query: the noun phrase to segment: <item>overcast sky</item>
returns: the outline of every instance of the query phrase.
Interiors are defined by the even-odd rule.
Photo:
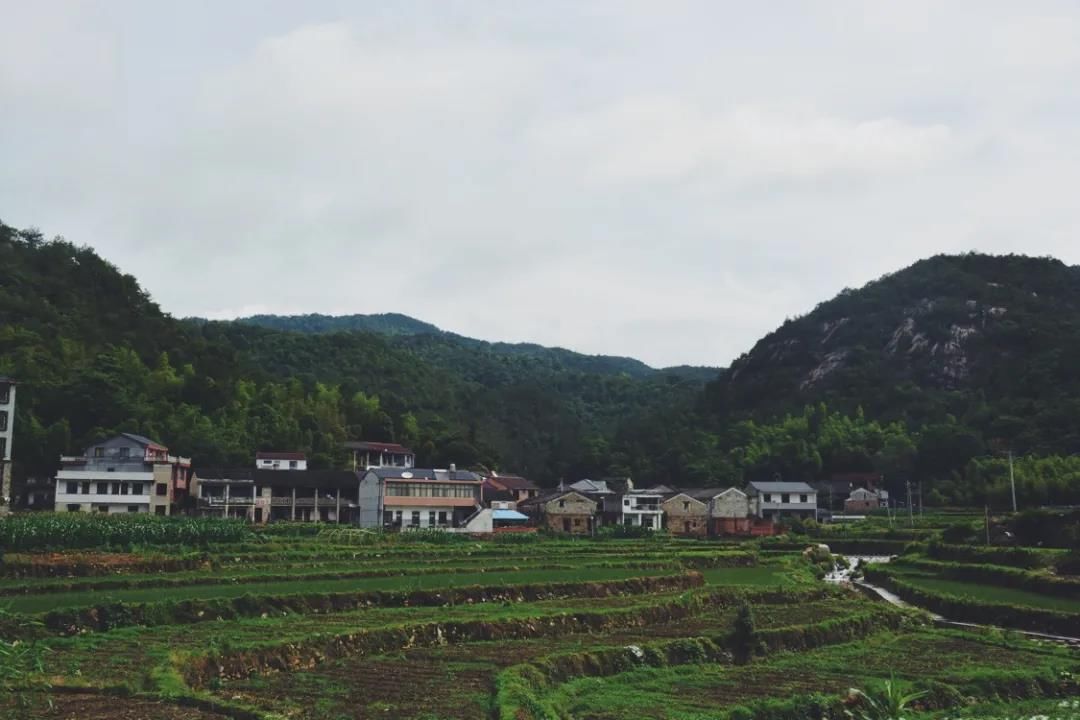
[[[255,313],[406,313],[457,332],[490,340],[533,341],[587,352],[635,356],[655,365],[727,363],[784,320],[837,293],[939,251],[1025,252],[1080,263],[1080,6],[1074,2],[657,2],[240,2],[99,2],[0,0],[0,220],[90,245],[143,284],[168,313],[226,318]]]

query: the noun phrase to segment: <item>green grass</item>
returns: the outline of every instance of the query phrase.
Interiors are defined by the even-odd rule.
[[[328,580],[305,580],[253,583],[184,586],[177,588],[154,588],[23,595],[6,598],[3,603],[9,611],[26,614],[38,614],[57,609],[101,605],[117,602],[140,603],[202,599],[232,598],[247,595],[283,595],[307,593],[328,593],[423,590],[481,585],[486,586],[517,585],[540,583],[603,581],[672,574],[672,570],[621,568],[583,568],[566,570],[533,570],[414,575]]]
[[[919,572],[898,569],[896,576],[906,582],[926,591],[973,598],[984,602],[1006,604],[1073,613],[1080,613],[1080,600],[1048,595],[1030,591],[987,584],[947,579]]]

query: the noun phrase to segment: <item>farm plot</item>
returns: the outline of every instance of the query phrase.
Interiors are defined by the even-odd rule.
[[[1073,613],[1080,613],[1080,597],[1074,598],[1060,597],[1018,588],[1005,587],[988,583],[944,578],[936,574],[915,569],[897,567],[889,571],[913,586],[930,592],[972,598],[983,602],[1004,604]]]
[[[1052,649],[1013,648],[996,645],[970,635],[924,631],[915,633],[883,633],[858,642],[767,658],[743,666],[701,665],[639,670],[605,678],[582,678],[558,687],[553,703],[571,717],[581,720],[611,720],[628,717],[679,720],[702,720],[716,717],[737,706],[750,705],[760,701],[822,692],[838,696],[851,688],[894,676],[912,682],[929,680],[950,683],[970,691],[985,683],[987,674],[1007,668],[1020,668],[1012,685],[1023,687],[1022,676],[1054,678],[1061,672],[1080,668],[1080,658]]]

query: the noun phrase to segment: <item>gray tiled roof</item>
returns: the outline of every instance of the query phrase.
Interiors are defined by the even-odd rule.
[[[748,485],[748,491],[752,491],[772,493],[814,493],[817,491],[805,482],[750,482]]]
[[[475,473],[465,470],[456,470],[452,471],[440,469],[382,467],[380,468],[373,468],[368,471],[374,473],[381,479],[408,479],[479,482],[482,478]]]

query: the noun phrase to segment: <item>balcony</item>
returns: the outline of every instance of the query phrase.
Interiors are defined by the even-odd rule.
[[[221,497],[199,497],[200,503],[210,506],[239,505],[252,505],[256,501],[250,496],[234,496],[229,498]]]
[[[69,456],[61,455],[60,460],[61,464],[85,464],[88,462],[88,458],[85,456]]]

